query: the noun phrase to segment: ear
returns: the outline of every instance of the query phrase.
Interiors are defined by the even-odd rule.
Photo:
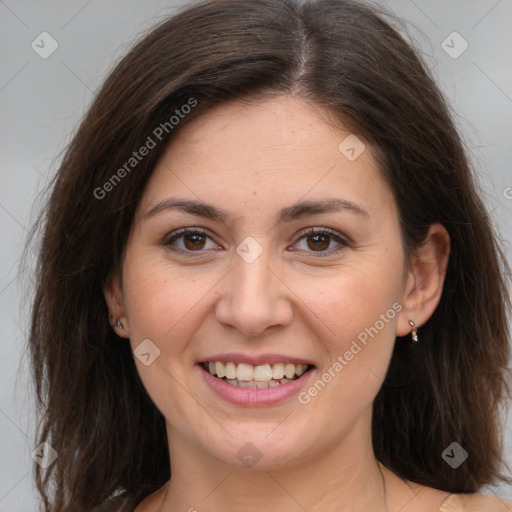
[[[103,291],[109,314],[110,324],[118,336],[125,338],[129,338],[129,332],[127,320],[125,313],[121,280],[117,272],[113,272],[109,276],[104,286]]]
[[[437,307],[441,298],[450,252],[450,237],[445,227],[437,223],[431,225],[424,243],[415,251],[410,260],[402,302],[402,307],[397,325],[397,336],[404,336],[411,332],[412,328],[409,322],[414,322],[416,329],[426,323]]]

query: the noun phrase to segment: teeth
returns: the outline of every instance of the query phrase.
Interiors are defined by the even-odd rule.
[[[239,380],[235,382],[237,382],[239,387],[248,388],[256,388],[256,382],[254,381],[241,381]]]
[[[237,369],[236,365],[232,362],[228,362],[226,365],[226,378],[229,379],[236,379],[237,377]]]
[[[276,387],[293,381],[289,379],[284,378],[278,381],[273,380],[267,381],[240,381],[236,379],[227,379],[224,381],[236,387],[248,388],[261,389],[265,389],[271,387]]]
[[[291,379],[295,376],[295,365],[291,364],[286,364],[284,371],[286,378]]]
[[[236,375],[238,380],[241,381],[253,381],[254,369],[255,368],[251,365],[243,363],[239,363],[237,367]]]
[[[268,364],[263,364],[265,365],[261,365],[254,367],[254,372],[253,377],[255,381],[259,381],[261,382],[268,381],[272,379],[273,373],[270,365]]]
[[[219,378],[222,378],[226,376],[225,369],[226,371],[224,363],[220,362],[216,362],[215,365],[215,372]]]
[[[249,364],[229,362],[225,363],[218,361],[214,362],[209,362],[203,366],[208,369],[209,373],[220,378],[225,378],[230,384],[245,387],[257,388],[262,389],[268,387],[274,387],[278,385],[284,383],[290,382],[304,374],[307,369],[307,365],[296,365],[289,363],[262,364],[255,366]]]
[[[278,380],[283,378],[284,376],[284,364],[281,363],[277,363],[272,366],[272,373],[273,379]]]

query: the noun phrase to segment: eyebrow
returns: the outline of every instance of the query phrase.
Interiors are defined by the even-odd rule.
[[[289,222],[306,216],[311,215],[333,212],[347,211],[363,217],[370,218],[369,214],[363,207],[352,202],[338,198],[328,198],[328,199],[313,201],[303,201],[284,208],[277,214],[277,223]],[[215,221],[226,223],[229,217],[225,212],[212,205],[200,201],[174,198],[170,197],[160,202],[144,215],[144,219],[150,218],[164,211],[172,209],[178,209],[187,213],[209,219]]]

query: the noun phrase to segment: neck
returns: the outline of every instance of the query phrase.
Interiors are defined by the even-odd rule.
[[[258,469],[258,463],[251,469],[223,463],[212,457],[189,439],[168,428],[172,476],[168,491],[158,512],[221,510],[256,512],[263,510],[268,512],[295,511],[349,512],[386,511],[386,485],[379,463],[375,458],[371,444],[371,433],[369,428],[362,429],[360,425],[355,427],[334,445],[324,446],[322,451],[316,451],[314,456],[304,456],[290,467],[278,469]]]

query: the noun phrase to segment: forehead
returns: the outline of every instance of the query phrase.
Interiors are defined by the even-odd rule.
[[[167,151],[185,161],[188,155],[207,157],[216,161],[221,160],[227,165],[233,158],[235,167],[240,167],[240,160],[253,170],[257,170],[257,164],[269,169],[273,160],[266,158],[271,153],[274,157],[281,156],[280,165],[286,161],[297,162],[303,160],[306,154],[317,160],[320,157],[327,162],[332,160],[333,150],[337,150],[337,141],[345,130],[333,124],[327,112],[316,105],[292,96],[280,96],[269,99],[260,99],[236,100],[224,103],[208,111],[185,126],[170,143]]]
[[[326,111],[291,95],[258,101],[233,101],[221,104],[194,119],[182,128],[171,141],[157,165],[144,194],[142,207],[145,212],[168,195],[205,200],[222,205],[226,211],[232,206],[260,209],[276,208],[295,203],[300,199],[315,200],[338,193],[353,202],[373,202],[372,208],[381,208],[393,198],[382,177],[369,145],[340,125],[335,125]],[[358,158],[347,158],[346,140],[355,150],[347,156]]]

